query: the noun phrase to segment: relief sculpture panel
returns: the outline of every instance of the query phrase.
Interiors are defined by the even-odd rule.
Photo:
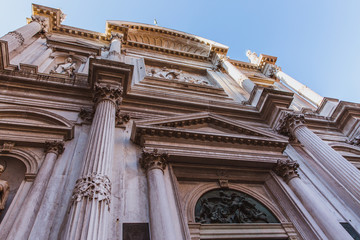
[[[259,201],[244,193],[232,190],[213,190],[204,194],[198,201],[195,208],[195,218],[197,222],[205,224],[218,223],[279,223],[276,217],[263,205]]]
[[[173,68],[163,67],[151,66],[147,66],[146,71],[147,76],[152,77],[163,79],[172,80],[187,83],[209,86],[211,86],[212,85],[205,76],[200,74]]]

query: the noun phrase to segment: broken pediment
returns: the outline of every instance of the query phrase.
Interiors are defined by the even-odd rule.
[[[285,148],[288,142],[286,138],[277,134],[254,127],[220,116],[208,113],[198,113],[196,114],[190,114],[162,119],[138,121],[133,125],[132,140],[136,143],[141,144],[142,140],[147,136],[170,137],[182,138],[191,140],[210,141],[226,143],[234,143],[250,145],[268,146]]]

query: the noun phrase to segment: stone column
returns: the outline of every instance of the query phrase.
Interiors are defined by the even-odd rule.
[[[223,58],[222,62],[221,60],[222,66],[231,77],[244,89],[245,89],[250,95],[255,87],[255,84],[244,74],[239,70],[225,58]]]
[[[32,16],[32,22],[14,31],[10,32],[1,38],[0,39],[6,41],[8,44],[8,50],[9,54],[11,52],[23,44],[37,33],[41,31],[45,31],[47,27],[46,18],[38,16]]]
[[[28,239],[33,224],[37,214],[40,208],[41,201],[43,197],[50,177],[52,173],[55,162],[57,158],[64,150],[64,142],[52,141],[54,142],[45,142],[45,148],[46,156],[39,170],[31,188],[21,208],[21,212],[16,219],[14,224],[7,238],[8,240],[17,239]]]
[[[153,151],[143,151],[140,161],[141,166],[146,172],[148,184],[149,200],[150,224],[151,240],[169,240],[176,239],[174,229],[174,225],[173,220],[170,213],[170,209],[167,195],[164,177],[164,171],[167,165],[168,155],[164,153],[159,153],[156,149]]]
[[[281,177],[288,184],[291,189],[296,195],[306,209],[311,215],[327,237],[330,239],[339,239],[344,240],[348,239],[351,240],[352,238],[347,232],[340,224],[335,217],[326,206],[322,203],[320,198],[318,194],[307,186],[299,177],[297,170],[299,166],[297,163],[289,160],[285,161],[279,159],[277,165],[274,169],[274,172]]]
[[[320,106],[322,101],[323,101],[323,97],[318,94],[309,88],[283,72],[282,72],[280,68],[276,68],[275,71],[275,76],[281,81],[285,83],[285,84],[289,86],[301,95],[310,101],[314,104],[319,107]]]
[[[109,53],[107,57],[110,60],[116,61],[120,61],[121,53],[121,47],[123,36],[122,34],[118,33],[112,33],[111,40],[110,48]]]
[[[98,239],[107,239],[107,220],[110,209],[111,187],[111,183],[108,177],[110,173],[110,167],[113,157],[115,122],[115,112],[121,101],[122,88],[118,87],[103,86],[98,83],[95,87],[94,101],[96,108],[85,153],[84,165],[82,171],[82,177],[77,180],[72,198],[70,213],[63,239],[70,239],[74,240],[81,239],[93,240]]]
[[[311,154],[343,185],[356,199],[360,199],[360,171],[353,165],[308,128],[306,127],[304,117],[302,114],[286,113],[284,117],[281,119],[280,124],[277,130],[283,134],[298,139]]]

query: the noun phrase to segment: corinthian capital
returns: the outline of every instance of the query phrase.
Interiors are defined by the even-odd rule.
[[[46,33],[48,30],[48,26],[49,26],[48,22],[48,18],[42,17],[43,16],[34,15],[31,18],[33,23],[34,22],[38,22],[41,26],[41,32]]]
[[[59,155],[63,153],[64,149],[64,142],[62,141],[46,141],[44,151],[47,153],[56,153],[54,154]]]
[[[143,150],[142,155],[142,156],[140,159],[140,164],[143,169],[147,172],[152,169],[161,169],[162,171],[165,170],[167,162],[168,162],[168,154],[166,153],[159,153],[157,149],[152,150],[154,151],[149,151]]]
[[[294,129],[301,125],[303,125],[305,122],[304,115],[302,114],[298,114],[287,112],[280,120],[277,128],[277,132],[283,135],[291,137],[294,137],[293,134]]]
[[[93,100],[95,104],[97,104],[102,101],[107,100],[113,102],[116,106],[120,105],[120,104],[122,100],[122,92],[123,92],[121,87],[104,86],[100,84],[96,84],[95,87],[94,95]]]
[[[117,39],[122,42],[124,38],[124,35],[121,33],[111,33],[111,35],[110,40],[114,40]]]
[[[287,182],[293,178],[298,177],[299,177],[297,170],[299,166],[299,165],[297,162],[288,160],[284,161],[285,160],[278,160],[276,165],[273,170],[277,175],[283,178],[285,182]]]

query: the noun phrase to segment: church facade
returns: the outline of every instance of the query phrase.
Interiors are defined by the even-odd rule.
[[[65,16],[59,9],[33,4],[31,17],[26,25],[0,37],[0,239],[113,239],[136,240],[271,239],[360,239],[360,104],[342,101],[321,96],[288,75],[276,63],[277,57],[247,51],[248,63],[227,57],[228,46],[198,36],[158,26],[120,21],[107,21],[105,34],[61,24]]]

